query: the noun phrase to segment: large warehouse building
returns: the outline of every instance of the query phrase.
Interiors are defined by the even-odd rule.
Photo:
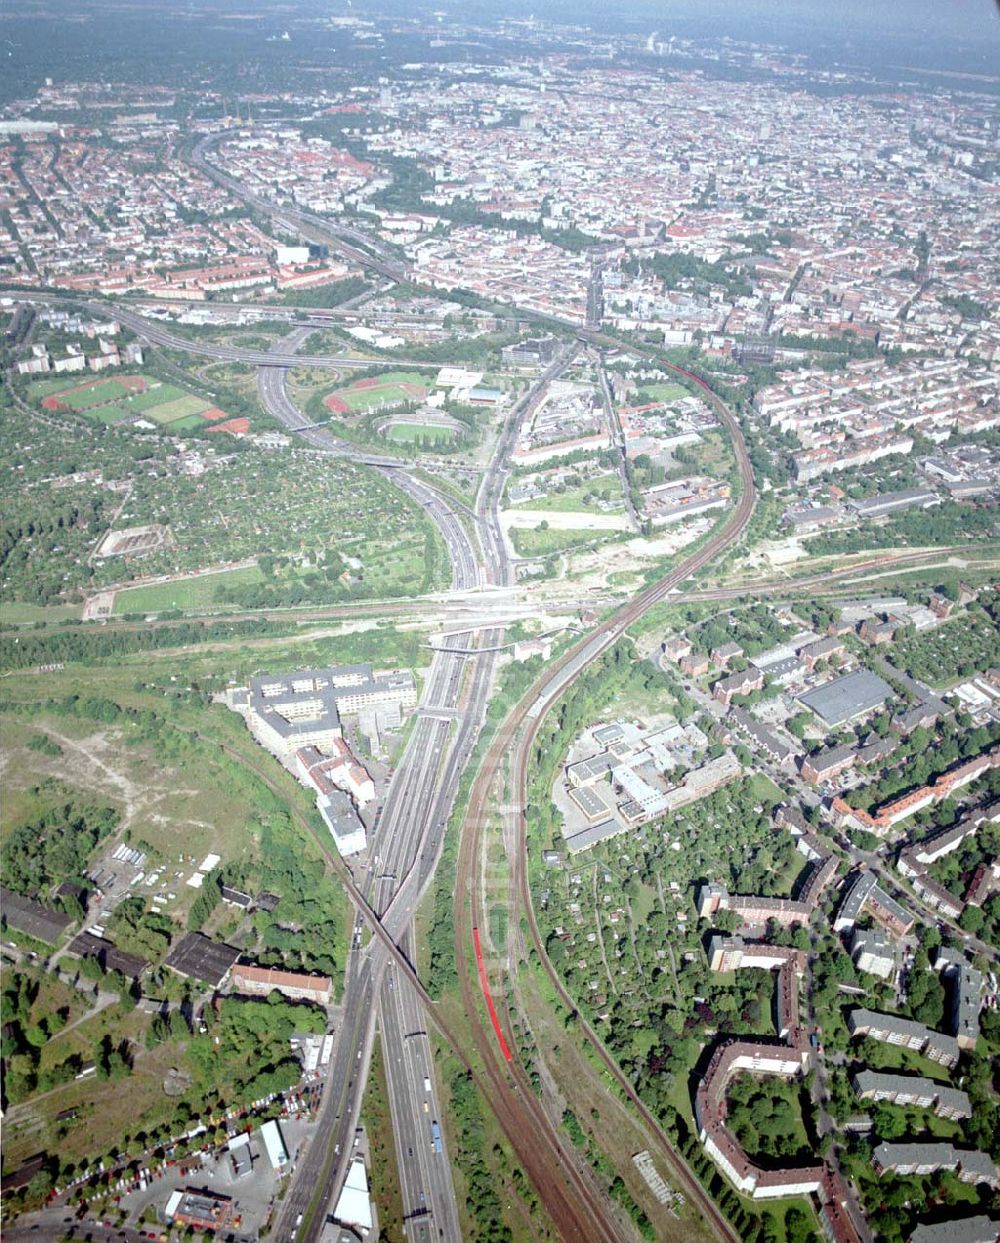
[[[891,687],[881,678],[867,670],[859,670],[833,680],[816,689],[798,696],[800,702],[808,708],[830,729],[836,729],[882,706],[892,695]]]

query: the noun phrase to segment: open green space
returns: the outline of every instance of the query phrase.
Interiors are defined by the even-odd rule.
[[[686,389],[675,383],[666,382],[650,384],[644,383],[634,399],[636,404],[644,404],[648,401],[661,402],[668,402],[690,396]]]
[[[195,416],[210,408],[212,403],[174,384],[162,381],[148,374],[139,374],[89,381],[82,377],[71,377],[59,382],[45,381],[30,385],[28,391],[31,398],[49,407],[55,403],[104,424],[114,424],[129,416],[140,413],[160,425],[172,424],[176,427],[179,421]]]
[[[750,1157],[771,1160],[804,1161],[812,1156],[813,1150],[803,1116],[803,1087],[801,1081],[741,1074],[730,1083],[728,1093],[728,1124],[735,1137]]]
[[[419,401],[426,395],[429,378],[427,373],[398,371],[391,371],[373,378],[356,381],[349,385],[333,389],[325,398],[330,404],[329,408],[337,412],[340,408],[339,403],[343,403],[349,413],[357,414],[381,407]]]
[[[541,557],[584,546],[596,545],[607,540],[609,535],[614,536],[616,532],[597,531],[585,529],[557,529],[539,527],[534,529],[524,528],[511,528],[510,537],[517,555],[521,557]]]
[[[189,416],[198,414],[210,407],[210,403],[201,398],[189,395],[181,395],[148,408],[145,413],[154,421],[161,424],[174,423]]]
[[[450,428],[426,424],[400,423],[394,423],[388,430],[387,434],[389,439],[401,443],[418,443],[422,442],[431,444],[446,443],[454,439],[454,433]]]
[[[952,1076],[947,1068],[927,1057],[914,1051],[882,1041],[866,1039],[853,1047],[860,1062],[870,1069],[894,1073],[907,1073],[921,1076],[940,1083],[951,1084]]]
[[[602,506],[601,501],[611,503],[616,511],[624,507],[620,483],[614,474],[599,477],[579,485],[549,492],[545,496],[522,502],[508,508],[560,512],[591,512],[596,513],[609,512],[607,505]]]
[[[51,621],[55,622],[78,618],[81,613],[81,605],[61,605],[43,606],[4,600],[0,605],[0,625],[23,625]]]
[[[144,391],[139,391],[132,394],[129,399],[129,413],[142,413],[174,400],[185,396],[184,391],[172,384],[166,383],[159,383]]]
[[[129,391],[115,379],[89,381],[83,373],[60,380],[41,381],[30,386],[29,391],[32,397],[57,396],[61,402],[78,411],[85,410],[117,399]]]
[[[175,609],[186,610],[218,603],[220,588],[236,589],[258,585],[264,581],[264,575],[255,566],[235,569],[163,583],[126,589],[116,593],[113,612],[117,614],[138,612],[149,613]]]

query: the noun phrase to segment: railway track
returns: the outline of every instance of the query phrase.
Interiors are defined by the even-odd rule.
[[[565,1239],[618,1243],[622,1235],[616,1223],[607,1225],[605,1207],[596,1187],[588,1186],[566,1152],[555,1161],[536,1141],[551,1125],[529,1089],[520,1099],[511,1092],[511,1082],[501,1073],[491,1073],[490,1066],[480,1070],[464,1052],[462,1036],[443,1018],[419,978],[408,956],[390,935],[329,840],[317,831],[296,805],[289,805],[290,812],[304,833],[318,845],[333,870],[340,877],[354,906],[363,914],[371,930],[388,951],[398,972],[405,975],[416,991],[429,1018],[472,1079],[484,1101],[488,1102],[546,1207],[548,1213]],[[279,797],[284,797],[284,792],[265,767],[225,742],[221,749],[249,769]],[[525,1111],[532,1117],[532,1129],[525,1130]],[[597,1234],[595,1223],[606,1222]],[[564,1170],[564,1160],[572,1167]]]
[[[463,1065],[469,1070],[483,1099],[489,1101],[498,1121],[561,1235],[567,1239],[620,1240],[622,1227],[589,1170],[579,1168],[576,1157],[525,1085],[521,1096],[511,1094],[503,1070],[484,1061],[486,1079],[472,1068],[471,1059],[462,1053],[462,1043],[433,1010],[431,1001],[386,923],[387,911],[380,914],[372,910],[349,878],[347,870],[333,861],[353,900],[371,924],[373,931],[408,977],[448,1043],[459,1055]],[[494,468],[487,473],[485,494],[480,502],[493,517],[504,477]],[[496,452],[499,459],[509,442],[515,409],[509,418]],[[501,547],[493,549],[502,570],[507,564]],[[495,632],[488,631],[481,637],[486,649]],[[295,421],[289,420],[290,429],[303,436],[311,433],[291,425]],[[554,363],[541,382],[547,381],[554,372]],[[486,525],[487,543],[495,533]],[[394,476],[396,483],[405,487],[402,476]],[[326,854],[333,859],[327,844],[323,843]]]
[[[276,608],[227,613],[188,613],[181,619],[156,619],[137,621],[109,620],[101,622],[101,633],[147,632],[151,629],[166,629],[189,625],[261,620],[306,625],[359,617],[395,615],[405,617],[440,609],[440,602],[417,600],[376,600],[311,608]],[[836,594],[852,590],[850,579],[879,570],[923,568],[922,563],[961,553],[967,555],[972,551],[968,545],[947,545],[931,550],[925,549],[904,553],[890,553],[842,568],[799,578],[750,582],[727,588],[702,588],[688,593],[684,598],[691,603],[724,601],[763,596],[792,597],[805,590]],[[48,622],[46,634],[79,633],[79,626]],[[0,629],[0,638],[10,638],[24,632],[24,627],[9,625]],[[552,601],[553,610],[579,607],[584,601]],[[122,589],[146,585],[138,582]],[[463,507],[446,497],[458,510]]]
[[[726,406],[699,377],[677,366],[670,368],[699,385],[731,436],[741,478],[741,495],[738,505],[714,537],[667,575],[624,606],[568,651],[536,680],[502,724],[488,750],[472,788],[460,850],[456,884],[455,944],[462,999],[485,1070],[498,1092],[490,1101],[495,1109],[516,1096],[526,1128],[531,1126],[541,1108],[519,1063],[507,1064],[490,1023],[482,1018],[477,1002],[478,975],[471,972],[467,950],[473,939],[473,929],[484,926],[488,913],[478,883],[483,828],[496,804],[498,783],[506,757],[512,757],[513,786],[509,796],[519,808],[517,849],[512,864],[512,883],[519,907],[527,918],[531,941],[556,991],[571,1013],[578,1009],[548,958],[534,914],[526,866],[526,834],[527,776],[532,746],[546,712],[585,669],[625,633],[629,626],[689,577],[737,540],[752,516],[757,496],[748,453],[739,425]],[[590,1025],[581,1019],[581,1029],[609,1074],[627,1096],[657,1141],[659,1155],[679,1186],[720,1238],[735,1243],[739,1236],[689,1169]],[[514,1039],[510,1015],[503,1006],[508,1042]],[[533,1148],[542,1137],[529,1131],[531,1138],[526,1146]],[[559,1136],[545,1136],[558,1152]],[[595,1238],[592,1231],[566,1238]]]
[[[661,364],[699,386],[731,434],[742,483],[740,502],[717,532],[701,548],[582,639],[540,677],[503,722],[484,759],[472,789],[456,879],[456,955],[463,1002],[483,1069],[474,1068],[457,1034],[440,1017],[407,958],[355,886],[341,860],[296,808],[292,812],[304,831],[317,840],[374,931],[416,989],[429,1015],[488,1101],[559,1232],[567,1239],[620,1240],[623,1225],[599,1186],[544,1111],[518,1061],[508,1064],[491,1024],[483,1023],[479,1003],[479,976],[468,960],[473,930],[485,926],[487,911],[478,884],[482,832],[494,808],[492,798],[508,754],[513,758],[513,799],[520,808],[517,847],[512,863],[512,890],[526,919],[533,944],[554,987],[571,1011],[577,1008],[545,952],[532,905],[526,862],[526,790],[531,749],[545,714],[571,684],[641,616],[738,539],[752,515],[757,494],[746,448],[737,421],[701,378],[678,365]],[[657,1139],[659,1154],[677,1182],[722,1238],[735,1240],[738,1236],[688,1169],[589,1024],[580,1019],[581,1029],[604,1065]],[[255,198],[220,170],[209,165],[199,149],[195,157],[208,174],[266,212],[291,218],[291,223],[309,231],[330,232],[329,222]],[[178,349],[270,367],[290,365],[289,358],[261,357],[253,352],[208,350],[160,330],[156,336],[146,327],[151,339]],[[372,255],[350,244],[354,239],[332,230],[332,243],[353,260],[394,280],[405,278],[407,272],[384,255]],[[858,573],[864,567],[856,566],[826,577],[759,590],[794,592],[837,577]],[[748,586],[690,595],[702,600],[738,598],[756,589]],[[311,363],[332,368],[360,364],[360,360],[321,358]],[[622,344],[591,329],[581,335],[619,349]],[[278,792],[267,775],[241,755],[240,759]],[[501,997],[499,1009],[509,1034],[512,1022]],[[312,428],[299,429],[307,441]]]

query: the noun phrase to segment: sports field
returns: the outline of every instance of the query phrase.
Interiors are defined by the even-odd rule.
[[[362,414],[371,410],[387,408],[425,399],[427,394],[423,376],[418,373],[398,372],[389,372],[382,376],[355,381],[350,385],[337,389],[324,398],[324,404],[334,414]]]
[[[71,411],[105,424],[115,424],[138,415],[161,426],[169,426],[172,431],[191,430],[200,426],[203,421],[213,422],[227,417],[226,413],[214,407],[211,402],[177,386],[147,375],[125,375],[91,380],[48,380],[31,385],[30,394],[44,409],[55,412]]]
[[[452,429],[438,425],[403,423],[395,423],[388,430],[389,439],[401,443],[410,443],[421,440],[428,444],[446,443],[452,439],[454,434]]]
[[[645,384],[641,385],[641,391],[649,396],[652,400],[666,402],[672,401],[690,396],[687,390],[680,385],[673,383],[668,382],[657,384]]]

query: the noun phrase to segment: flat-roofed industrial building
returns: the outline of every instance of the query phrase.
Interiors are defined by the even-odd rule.
[[[830,729],[836,729],[882,706],[892,695],[891,687],[879,676],[867,670],[859,670],[833,680],[815,689],[798,696],[799,701],[808,708]]]

